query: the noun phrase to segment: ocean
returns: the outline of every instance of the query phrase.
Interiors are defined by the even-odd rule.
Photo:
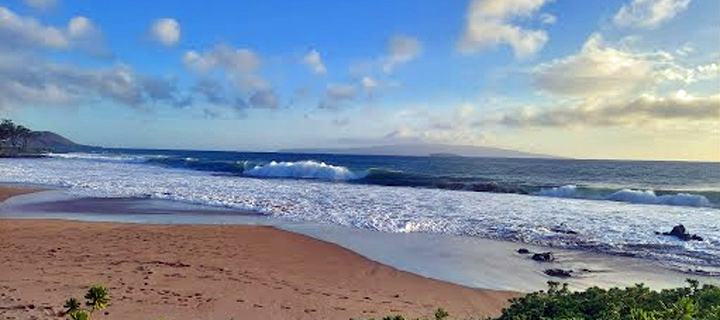
[[[250,213],[292,221],[305,221],[395,233],[417,232],[487,238],[563,248],[640,257],[674,269],[720,275],[720,163],[498,158],[358,156],[346,155],[220,152],[117,149],[93,149],[81,152],[57,153],[36,159],[0,159],[0,182],[60,187],[77,196],[151,198],[238,209]],[[667,231],[681,223],[692,233],[702,236],[705,240],[685,242],[655,233]]]

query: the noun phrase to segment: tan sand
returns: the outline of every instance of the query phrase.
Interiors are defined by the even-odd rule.
[[[107,315],[97,314],[96,319],[220,319],[332,319],[367,318],[399,313],[412,316],[430,316],[436,307],[445,307],[455,319],[496,315],[516,293],[468,288],[411,274],[372,261],[339,246],[270,227],[246,226],[181,226],[75,222],[48,220],[6,220],[0,220],[0,319],[58,319],[64,300],[72,296],[81,299],[88,286],[99,283],[109,286],[113,300]]]
[[[43,189],[33,188],[16,188],[0,187],[0,202],[2,202],[12,197],[20,195],[43,191]]]

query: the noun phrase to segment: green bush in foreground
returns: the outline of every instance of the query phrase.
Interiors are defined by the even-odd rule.
[[[511,303],[496,320],[720,320],[720,287],[709,285],[700,286],[696,280],[688,280],[689,286],[659,291],[653,291],[641,284],[626,288],[614,288],[606,290],[594,286],[584,291],[577,292],[569,291],[566,284],[561,285],[556,282],[548,282],[549,288],[547,292],[541,291],[510,300]],[[435,319],[443,319],[449,315],[439,308],[435,315]],[[401,315],[384,317],[383,320],[409,320]]]
[[[79,301],[75,298],[71,298],[66,301],[64,307],[66,311],[65,312],[70,320],[89,320],[93,312],[105,309],[111,300],[108,289],[105,287],[100,285],[96,285],[91,287],[85,295],[86,305],[89,309],[82,309]]]

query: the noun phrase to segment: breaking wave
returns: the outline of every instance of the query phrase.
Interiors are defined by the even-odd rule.
[[[235,157],[225,158],[216,158],[211,156],[152,154],[92,153],[49,153],[47,157],[66,160],[76,160],[101,163],[114,163],[145,164],[180,169],[209,172],[219,175],[259,178],[316,180],[385,186],[394,186],[493,193],[518,194],[549,197],[624,202],[628,203],[699,207],[720,207],[720,194],[714,191],[692,190],[656,190],[619,186],[611,188],[571,185],[556,186],[540,185],[518,181],[512,182],[491,180],[476,176],[443,175],[425,170],[405,171],[380,167],[370,167],[363,163],[357,163],[350,167],[309,159],[289,161],[272,161],[250,157],[239,160]]]
[[[595,189],[580,188],[574,185],[565,185],[567,186],[543,189],[536,195],[551,197],[564,198],[571,198],[597,200],[605,200],[632,203],[641,204],[648,204],[682,206],[701,207],[714,207],[709,199],[702,195],[686,193],[679,193],[658,195],[654,190],[645,190],[623,189],[604,195],[601,190]]]
[[[243,175],[253,177],[276,178],[313,179],[337,181],[344,181],[358,179],[363,176],[354,173],[347,168],[340,166],[329,165],[323,162],[310,161],[288,162],[277,162],[273,161],[265,165],[258,165],[253,168],[243,172]]]

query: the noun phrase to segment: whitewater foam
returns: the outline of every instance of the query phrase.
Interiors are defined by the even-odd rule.
[[[232,207],[285,219],[311,221],[389,232],[422,232],[486,237],[561,247],[592,249],[601,252],[630,254],[672,263],[684,268],[703,266],[720,266],[720,210],[714,208],[647,205],[608,201],[596,201],[511,194],[497,194],[421,188],[397,187],[287,179],[261,179],[214,175],[209,172],[171,168],[134,163],[47,159],[4,159],[0,164],[0,179],[7,182],[29,183],[67,187],[69,193],[81,196],[108,197],[148,197],[208,205]],[[654,231],[666,231],[681,222],[692,232],[704,237],[705,241],[682,242],[670,237],[656,235]],[[552,231],[561,225],[575,234]],[[350,173],[340,170],[345,178]]]
[[[323,162],[309,161],[289,162],[277,162],[273,161],[265,165],[258,165],[251,169],[243,172],[243,175],[253,177],[278,178],[313,179],[341,181],[351,180],[360,178],[364,175],[359,175],[354,173],[345,167],[339,166],[329,165]]]
[[[669,205],[676,206],[707,207],[713,207],[711,201],[705,196],[686,193],[668,194],[659,196],[652,190],[644,190],[624,189],[613,192],[608,195],[598,195],[597,191],[593,194],[589,194],[574,185],[566,185],[566,186],[544,189],[537,193],[537,195],[549,197],[582,199],[599,200],[605,200],[641,204]]]

